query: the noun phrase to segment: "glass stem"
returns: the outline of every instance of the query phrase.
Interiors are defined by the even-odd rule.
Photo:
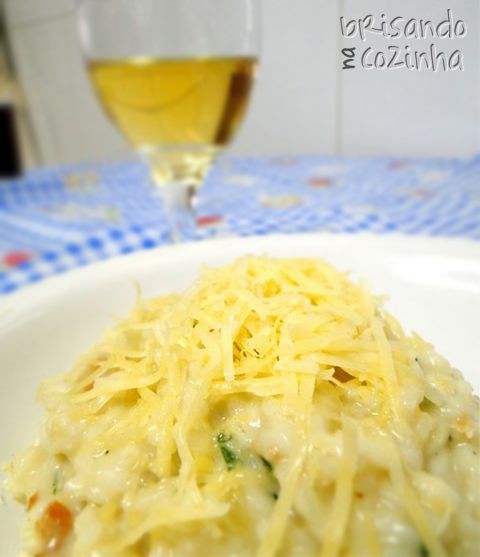
[[[159,189],[163,199],[165,214],[168,226],[170,239],[173,244],[177,244],[192,236],[195,228],[195,210],[196,188],[180,182],[170,182],[156,187]]]

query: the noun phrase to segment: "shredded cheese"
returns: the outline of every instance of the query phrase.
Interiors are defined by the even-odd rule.
[[[322,546],[321,557],[336,557],[340,550],[350,510],[354,480],[357,464],[356,438],[355,425],[348,419],[343,419],[343,437],[342,458],[339,469],[339,473],[336,482],[336,490],[334,499],[332,505],[332,512],[326,525],[324,536],[324,541]]]
[[[362,282],[358,285],[323,261],[308,259],[275,260],[263,257],[245,257],[222,269],[204,269],[201,278],[186,292],[145,301],[139,297],[135,308],[65,375],[44,382],[39,393],[48,415],[38,442],[10,463],[10,489],[16,498],[28,505],[25,554],[32,557],[54,547],[53,555],[75,557],[249,556],[338,557],[370,555],[392,557],[473,557],[477,550],[475,521],[480,520],[479,497],[470,487],[480,480],[478,400],[460,374],[419,337],[407,335]],[[61,540],[48,539],[48,508],[61,508],[72,515],[73,527]]]

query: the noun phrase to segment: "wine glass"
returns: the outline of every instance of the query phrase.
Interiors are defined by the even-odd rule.
[[[81,39],[87,60],[89,74],[99,98],[110,117],[138,152],[148,161],[154,183],[162,194],[172,242],[179,242],[194,225],[194,202],[197,189],[203,182],[215,158],[230,142],[239,128],[246,111],[256,74],[260,37],[260,0],[77,0]]]

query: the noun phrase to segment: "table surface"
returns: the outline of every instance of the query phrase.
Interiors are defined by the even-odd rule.
[[[480,241],[480,156],[469,160],[449,159],[428,159],[352,158],[307,156],[270,158],[250,157],[222,159],[211,173],[199,196],[196,226],[187,240],[199,240],[219,236],[242,236],[319,231],[337,233],[396,233],[463,237]],[[19,180],[0,182],[0,294],[5,294],[60,272],[118,255],[153,248],[169,242],[162,204],[151,186],[146,167],[138,162],[82,165],[32,171]]]

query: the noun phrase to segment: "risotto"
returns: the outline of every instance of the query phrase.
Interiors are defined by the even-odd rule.
[[[478,555],[480,509],[479,402],[462,375],[418,336],[407,334],[366,287],[319,260],[246,257],[222,269],[205,269],[197,283],[185,292],[147,301],[139,300],[129,316],[106,333],[100,343],[78,361],[71,372],[43,383],[39,393],[47,414],[38,441],[8,465],[10,491],[26,508],[24,555],[39,557],[294,556],[343,557],[465,557]]]

